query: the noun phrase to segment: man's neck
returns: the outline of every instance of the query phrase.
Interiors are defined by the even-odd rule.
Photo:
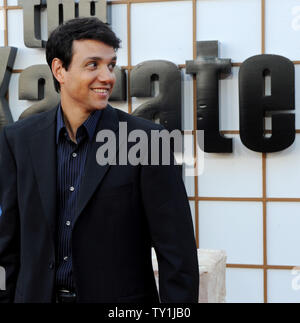
[[[73,142],[77,143],[76,138],[77,129],[86,121],[90,114],[90,113],[83,111],[79,108],[76,108],[68,109],[68,107],[63,105],[63,102],[62,105],[62,111],[64,122],[68,132],[70,138]]]

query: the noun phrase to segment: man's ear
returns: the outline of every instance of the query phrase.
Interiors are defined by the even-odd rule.
[[[64,68],[61,60],[57,58],[54,58],[52,61],[52,66],[51,64],[52,72],[57,81],[61,84],[65,83],[64,82],[64,74],[65,68]]]

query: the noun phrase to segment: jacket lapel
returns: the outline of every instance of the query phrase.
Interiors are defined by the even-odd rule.
[[[96,138],[97,134],[100,130],[110,130],[114,132],[116,136],[117,147],[116,152],[117,154],[119,145],[118,142],[118,132],[119,122],[118,116],[116,110],[108,105],[102,112],[102,115],[98,123],[93,140],[90,144],[86,161],[85,169],[80,189],[77,207],[77,210],[74,223],[75,223],[78,217],[101,182],[104,176],[110,167],[110,165],[101,166],[97,163],[96,158],[97,149],[104,143],[96,142]]]
[[[48,112],[44,119],[41,119],[37,130],[31,138],[29,142],[30,152],[38,187],[42,203],[51,232],[52,236],[54,236],[56,213],[56,189],[57,191],[56,182],[56,147],[55,140],[56,122],[55,124],[57,108],[54,108]]]

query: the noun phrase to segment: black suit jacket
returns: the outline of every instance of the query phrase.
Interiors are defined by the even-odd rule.
[[[188,201],[178,166],[149,166],[113,165],[99,166],[96,161],[96,152],[101,144],[93,140],[88,154],[82,183],[80,189],[77,211],[74,217],[72,228],[72,250],[74,279],[77,289],[79,302],[158,302],[158,297],[151,262],[151,246],[155,248],[158,257],[160,298],[162,302],[197,302],[199,278],[195,239]],[[56,108],[47,112],[36,115],[4,128],[0,136],[0,205],[2,209],[0,220],[0,265],[6,269],[6,291],[0,291],[0,302],[53,302],[55,291],[55,277],[56,189]],[[110,129],[118,135],[119,122],[127,122],[128,132],[135,129],[141,129],[149,133],[151,129],[162,129],[162,127],[144,119],[138,118],[108,106],[103,112],[95,133],[102,129]]]

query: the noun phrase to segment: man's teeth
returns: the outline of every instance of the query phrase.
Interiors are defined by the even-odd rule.
[[[95,91],[97,93],[103,93],[105,94],[109,91],[106,89],[93,89],[93,91]]]

